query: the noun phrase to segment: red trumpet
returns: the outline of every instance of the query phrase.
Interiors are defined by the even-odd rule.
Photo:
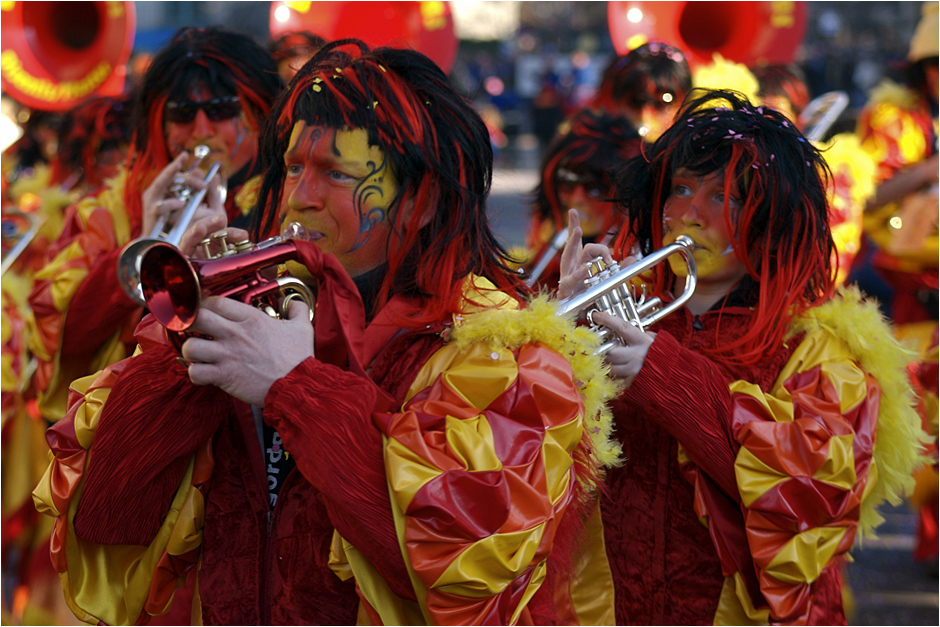
[[[140,266],[140,280],[147,306],[156,319],[170,331],[180,333],[187,330],[194,323],[203,299],[209,296],[222,296],[236,299],[255,306],[273,317],[280,317],[287,312],[290,301],[300,298],[309,306],[312,318],[315,302],[314,296],[308,286],[295,277],[279,273],[277,266],[297,258],[297,246],[291,237],[297,236],[298,228],[291,225],[286,232],[291,234],[271,238],[256,245],[246,240],[233,245],[226,242],[224,232],[202,242],[207,252],[213,241],[222,248],[222,252],[208,259],[187,259],[175,246],[165,243],[154,244],[143,256]],[[168,334],[177,346],[185,339]]]

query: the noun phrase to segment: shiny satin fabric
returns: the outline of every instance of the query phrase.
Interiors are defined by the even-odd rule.
[[[732,428],[741,446],[735,464],[735,474],[745,514],[745,532],[763,596],[771,610],[756,610],[740,574],[726,581],[715,622],[774,619],[804,622],[811,593],[810,586],[851,547],[855,537],[861,501],[871,474],[873,434],[881,396],[876,381],[856,364],[846,346],[826,329],[805,336],[768,394],[748,382],[731,383],[733,405]]]
[[[35,286],[30,298],[30,303],[36,315],[29,320],[29,348],[37,358],[36,382],[40,409],[46,418],[54,421],[62,418],[66,412],[69,385],[74,380],[97,371],[128,356],[120,337],[129,337],[139,316],[127,327],[119,330],[91,359],[88,365],[62,359],[60,353],[61,335],[69,305],[93,265],[108,251],[119,247],[130,240],[130,223],[123,204],[125,173],[123,173],[95,195],[84,198],[70,209],[63,233],[71,232],[74,239],[56,252],[52,260],[35,275]]]
[[[551,539],[571,495],[571,453],[581,440],[583,405],[564,358],[546,347],[525,346],[515,353],[478,344],[462,351],[452,344],[441,349],[424,367],[439,371],[435,383],[411,399],[402,412],[383,419],[380,426],[387,438],[386,467],[398,514],[397,527],[419,597],[430,623],[514,622],[544,577],[544,562],[552,545]],[[423,371],[418,380],[432,379]]]
[[[615,460],[620,450],[609,440],[610,416],[602,401],[617,393],[616,386],[607,387],[601,363],[592,361],[595,336],[582,337],[570,323],[554,316],[554,307],[542,302],[520,312],[490,310],[459,320],[450,342],[434,354],[418,373],[400,412],[375,415],[374,420],[385,436],[386,468],[399,540],[418,599],[416,604],[392,596],[369,563],[345,541],[333,546],[339,573],[351,567],[372,620],[391,624],[527,624],[531,619],[526,605],[546,579],[546,564],[564,514],[579,486],[573,463],[575,450],[591,441],[595,459]],[[593,519],[581,522],[589,527],[574,566],[579,581],[557,581],[551,593],[559,614],[570,624],[613,624],[613,589],[596,502]]]
[[[97,425],[111,388],[125,362],[120,362],[100,373],[74,382],[72,395],[84,395],[84,402],[75,404],[72,411],[74,422],[63,421],[47,433],[47,440],[55,457],[34,493],[34,502],[41,513],[56,517],[50,548],[53,564],[60,576],[67,603],[75,615],[85,622],[112,624],[135,624],[143,614],[158,615],[169,610],[179,577],[183,579],[196,563],[204,518],[204,495],[196,486],[205,482],[211,474],[212,462],[208,446],[193,457],[159,532],[150,546],[125,545],[105,546],[83,541],[76,537],[72,523],[80,501],[83,477]]]

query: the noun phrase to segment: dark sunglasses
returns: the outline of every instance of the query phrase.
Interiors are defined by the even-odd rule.
[[[188,124],[194,120],[198,111],[202,110],[210,121],[217,122],[231,119],[239,115],[242,109],[238,95],[229,97],[215,98],[206,101],[196,102],[190,100],[184,101],[167,101],[165,108],[165,117],[168,122],[179,124]]]
[[[572,193],[574,189],[580,186],[584,188],[586,194],[594,198],[599,198],[605,194],[605,185],[595,177],[590,175],[581,175],[564,168],[559,168],[556,173],[556,180],[559,191],[565,193]]]

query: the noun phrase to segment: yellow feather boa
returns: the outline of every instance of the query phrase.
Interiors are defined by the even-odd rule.
[[[606,376],[610,368],[595,351],[600,343],[596,335],[587,328],[575,326],[570,319],[556,315],[556,303],[546,295],[541,295],[530,302],[527,308],[520,311],[508,311],[504,309],[489,309],[465,317],[460,325],[456,327],[449,339],[462,349],[478,342],[484,342],[494,346],[516,347],[539,342],[551,347],[566,358],[571,366],[574,378],[585,403],[585,425],[593,445],[593,454],[599,466],[610,467],[620,465],[621,445],[612,439],[613,421],[608,402],[619,395],[621,386]]]

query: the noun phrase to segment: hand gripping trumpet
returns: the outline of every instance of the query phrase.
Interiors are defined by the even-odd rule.
[[[282,235],[270,238],[256,245],[247,240],[232,244],[226,241],[225,232],[214,234],[201,243],[207,254],[213,242],[222,249],[221,253],[204,260],[188,259],[174,246],[164,242],[155,243],[144,252],[140,264],[140,283],[145,303],[152,314],[167,330],[171,341],[178,349],[187,336],[183,333],[194,323],[203,299],[209,296],[229,297],[255,306],[277,319],[287,312],[290,301],[299,298],[305,302],[313,315],[315,300],[311,291],[300,279],[290,276],[276,276],[278,265],[297,258],[297,247],[292,238],[305,239],[306,233],[298,223],[291,223]]]
[[[138,238],[130,242],[122,249],[117,268],[119,281],[126,294],[141,306],[145,304],[144,296],[140,283],[140,269],[142,257],[151,246],[157,243],[166,243],[175,247],[179,245],[186,230],[190,225],[197,210],[202,203],[207,193],[208,187],[196,191],[182,183],[184,173],[175,178],[171,191],[177,198],[187,203],[171,229],[167,232],[168,215],[164,214],[159,217],[148,237]],[[211,150],[206,146],[200,145],[194,149],[194,160],[187,173],[195,170]],[[220,164],[216,163],[210,168],[203,181],[208,184],[220,169]]]
[[[616,262],[608,267],[600,256],[588,263],[589,278],[585,280],[586,290],[558,302],[557,314],[562,315],[579,311],[591,306],[585,315],[593,331],[599,335],[604,343],[597,352],[603,354],[621,344],[612,331],[593,322],[593,313],[598,311],[618,317],[642,330],[673,312],[684,304],[693,295],[696,285],[696,269],[692,251],[693,241],[685,235],[678,237],[675,243],[658,250],[622,270]],[[643,289],[638,296],[630,282],[674,254],[679,254],[685,262],[687,275],[684,291],[676,300],[665,305],[659,297],[647,298]]]

